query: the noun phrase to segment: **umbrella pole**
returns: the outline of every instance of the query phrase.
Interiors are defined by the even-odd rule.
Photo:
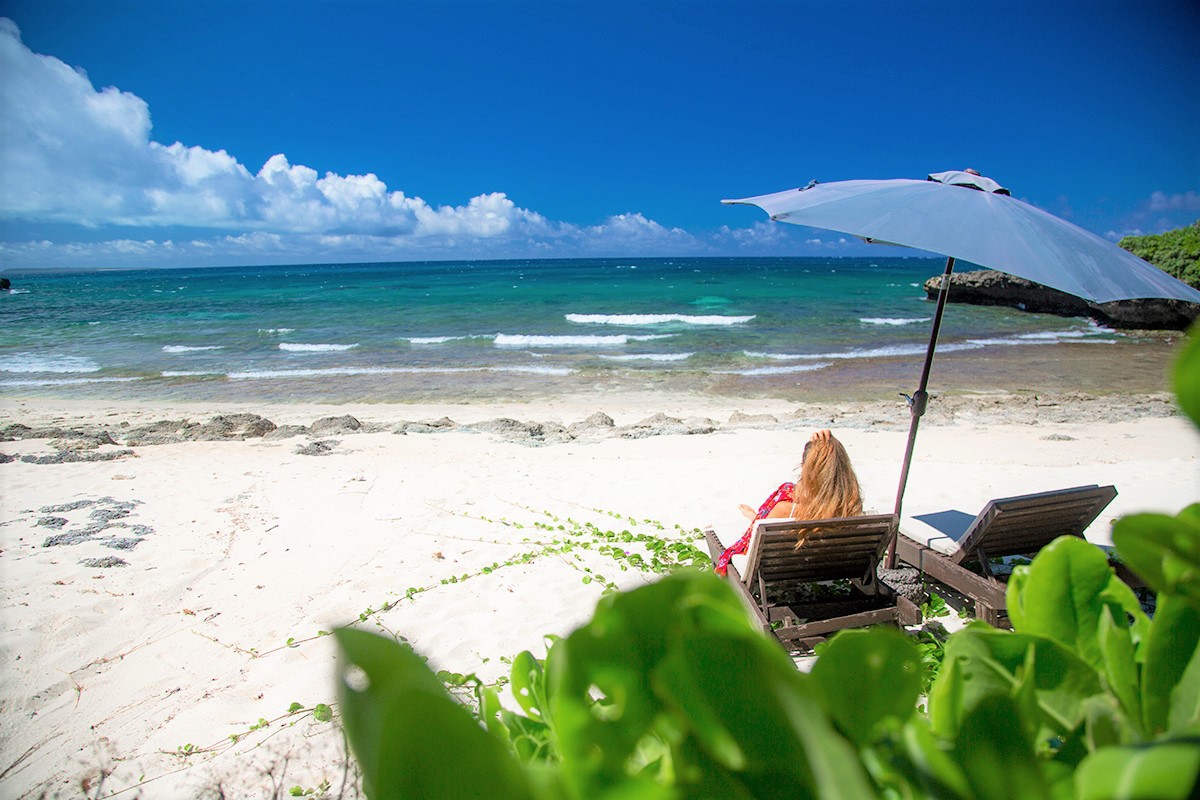
[[[936,310],[919,386],[909,401],[911,421],[895,504],[893,523],[893,530],[889,539],[885,565],[889,570],[895,567],[896,541],[904,496],[921,416],[925,413],[928,401],[927,388],[955,261],[954,257],[948,257],[939,291]]]

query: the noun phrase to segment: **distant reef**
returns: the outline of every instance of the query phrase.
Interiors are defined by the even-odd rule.
[[[968,304],[1006,306],[1031,312],[1090,317],[1105,325],[1120,329],[1165,330],[1186,330],[1200,315],[1200,304],[1168,299],[1138,299],[1095,304],[1061,291],[1028,280],[992,270],[978,270],[953,274],[948,301]],[[1157,235],[1123,238],[1119,245],[1193,287],[1200,288],[1200,221],[1190,226]],[[923,286],[932,300],[937,297],[941,275],[928,279]]]

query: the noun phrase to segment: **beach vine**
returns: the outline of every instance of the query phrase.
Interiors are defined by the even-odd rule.
[[[654,575],[663,575],[682,569],[708,570],[711,558],[695,544],[703,537],[699,528],[686,529],[678,523],[670,526],[658,520],[633,516],[609,510],[589,508],[585,510],[628,524],[619,530],[599,526],[595,523],[557,514],[549,510],[514,504],[515,508],[534,516],[531,521],[490,516],[440,507],[444,513],[517,530],[537,531],[548,535],[523,538],[519,543],[522,549],[508,558],[468,572],[446,576],[433,583],[409,587],[365,608],[346,626],[354,628],[369,622],[398,642],[406,642],[403,636],[387,627],[381,616],[404,602],[412,602],[421,595],[445,586],[456,585],[515,566],[524,566],[549,557],[563,557],[563,563],[580,572],[583,584],[599,583],[606,593],[618,590],[619,586],[608,574],[584,563],[583,554],[589,552],[608,558],[618,572],[634,571]],[[330,631],[321,629],[310,635],[299,637],[290,636],[281,644],[264,648],[233,645],[202,633],[196,633],[217,644],[253,658],[260,658],[331,635]],[[500,545],[506,543],[498,539],[477,538],[468,540]],[[464,537],[443,536],[450,540]]]
[[[512,504],[530,519],[512,519],[441,508],[446,514],[534,534],[520,539],[518,553],[471,571],[450,575],[432,583],[408,587],[364,608],[344,627],[353,628],[369,624],[427,665],[429,659],[416,653],[406,636],[388,626],[383,616],[405,602],[414,602],[428,592],[548,558],[559,557],[563,563],[579,572],[582,584],[600,584],[605,595],[620,590],[609,571],[585,564],[583,554],[592,553],[608,559],[616,572],[634,571],[650,575],[665,575],[679,570],[702,571],[709,569],[710,556],[695,544],[702,538],[702,531],[609,510],[589,508],[584,510],[622,523],[609,527],[542,509]],[[286,712],[270,719],[263,718],[205,746],[188,742],[163,753],[184,762],[173,773],[191,766],[196,758],[216,757],[255,735],[262,737],[254,746],[308,718],[317,723],[333,722],[340,713],[336,700],[308,706],[294,702]],[[433,674],[451,696],[478,714],[481,710],[478,699],[511,683],[509,673],[486,682],[474,672],[439,669]],[[289,636],[283,643],[268,647],[246,647],[226,642],[198,630],[192,633],[249,658],[258,659],[332,635],[331,631],[320,629],[308,636]],[[327,784],[314,788],[291,787],[292,796],[320,796],[328,790]],[[516,656],[500,655],[497,660],[508,667],[525,662],[528,652]],[[473,538],[464,540],[503,545],[502,539]],[[121,791],[137,788],[163,775],[141,781]],[[547,649],[559,638],[550,634],[544,638]],[[492,657],[480,655],[480,665],[489,663]],[[445,539],[465,539],[444,534]]]

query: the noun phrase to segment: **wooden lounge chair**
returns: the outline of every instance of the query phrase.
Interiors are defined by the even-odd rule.
[[[894,515],[876,515],[826,520],[804,521],[784,518],[757,520],[745,557],[738,556],[729,565],[727,577],[743,597],[758,624],[790,648],[809,647],[837,630],[883,623],[910,624],[920,621],[920,612],[917,606],[878,581],[875,571],[894,525]],[[816,583],[850,579],[852,593],[847,597],[814,597],[803,600],[789,600],[786,595],[813,590]],[[704,532],[714,562],[725,548],[711,528]],[[800,549],[795,546],[801,529],[809,530]]]
[[[899,559],[974,601],[976,617],[998,627],[1009,627],[1006,606],[1006,583],[992,572],[989,559],[1012,556],[1033,556],[1043,547],[1061,535],[1083,536],[1085,530],[1118,493],[1114,487],[1091,485],[1034,494],[991,500],[973,520],[964,512],[950,511],[913,516],[939,533],[923,543],[916,538],[915,526],[899,533],[896,551]]]

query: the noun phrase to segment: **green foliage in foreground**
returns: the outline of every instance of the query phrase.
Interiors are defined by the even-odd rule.
[[[1196,288],[1200,288],[1200,221],[1190,226],[1155,235],[1135,236],[1124,237],[1119,241],[1118,245],[1175,277]]]
[[[751,626],[737,596],[711,573],[679,572],[649,586],[604,597],[589,624],[552,644],[543,663],[526,653],[514,660],[510,686],[518,711],[502,707],[493,688],[477,685],[478,717],[451,697],[417,654],[387,638],[349,628],[336,632],[343,659],[339,692],[345,725],[369,795],[378,798],[442,798],[941,797],[1184,798],[1195,795],[1200,768],[1200,510],[1198,504],[1177,517],[1155,517],[1150,537],[1137,517],[1124,520],[1118,536],[1140,542],[1124,556],[1160,593],[1155,619],[1145,616],[1131,590],[1114,575],[1101,551],[1081,540],[1064,536],[1015,573],[1008,593],[1014,631],[997,630],[977,622],[948,638],[943,665],[929,692],[927,716],[917,711],[922,685],[921,653],[909,637],[889,629],[847,631],[833,638],[809,675],[797,671],[787,653]]]
[[[452,699],[419,655],[392,639],[348,628],[335,632],[341,653],[339,695],[346,732],[371,798],[487,798],[657,800],[671,798],[1047,798],[1168,800],[1200,797],[1200,503],[1176,515],[1140,514],[1118,520],[1113,534],[1119,555],[1158,594],[1154,619],[1148,617],[1099,549],[1079,538],[1059,538],[1010,577],[1007,604],[1014,630],[996,630],[978,621],[948,637],[936,677],[928,684],[927,654],[901,632],[885,629],[842,631],[827,644],[810,674],[799,673],[781,648],[751,625],[734,590],[709,572],[679,571],[641,589],[604,596],[588,624],[551,644],[544,662],[525,652],[513,660],[510,685],[516,710],[502,705],[495,690],[476,681],[476,712]],[[1200,425],[1200,346],[1194,335],[1177,368],[1176,388],[1181,407]],[[927,712],[920,711],[921,691],[928,685]]]

